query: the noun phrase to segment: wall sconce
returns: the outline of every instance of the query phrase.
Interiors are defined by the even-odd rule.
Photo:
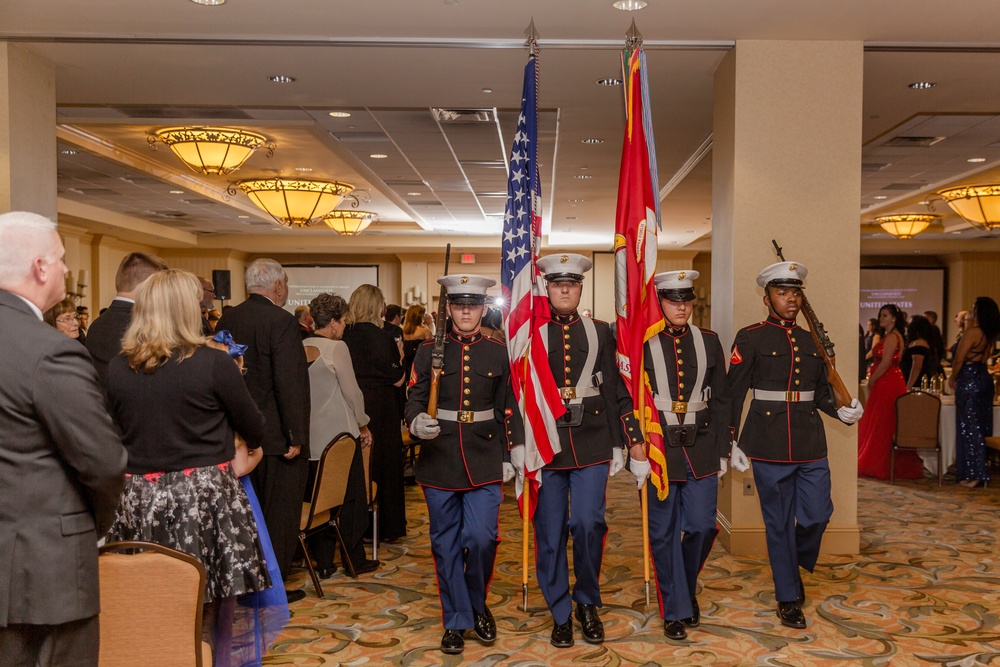
[[[416,285],[408,289],[404,296],[404,305],[408,307],[417,304],[426,304],[426,293],[420,286]]]
[[[85,269],[79,271],[78,278],[75,282],[72,271],[68,271],[65,278],[65,289],[67,298],[71,299],[75,301],[79,301],[86,297],[86,288],[89,282],[89,272]]]

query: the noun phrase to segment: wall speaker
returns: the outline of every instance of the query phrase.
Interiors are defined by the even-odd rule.
[[[212,270],[212,279],[217,299],[222,300],[231,300],[231,274],[229,270]]]

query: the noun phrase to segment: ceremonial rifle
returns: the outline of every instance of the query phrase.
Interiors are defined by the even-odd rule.
[[[802,306],[809,324],[809,331],[814,342],[822,357],[828,373],[828,381],[833,392],[835,401],[838,408],[850,405],[853,400],[849,391],[836,369],[834,346],[828,335],[823,324],[819,320],[803,291],[802,298]],[[782,249],[775,240],[771,240],[780,261],[786,261],[783,256]]]
[[[427,415],[436,419],[440,378],[443,373],[445,340],[446,336],[447,314],[446,308],[447,300],[447,288],[442,284],[440,292],[433,351],[432,350],[430,392],[427,409]],[[444,275],[448,275],[450,255],[450,242],[446,247]]]

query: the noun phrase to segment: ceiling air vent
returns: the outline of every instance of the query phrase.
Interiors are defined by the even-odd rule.
[[[163,210],[161,211],[148,211],[147,213],[152,216],[157,217],[171,219],[182,219],[188,217],[188,214],[180,211]]]
[[[431,108],[432,116],[439,122],[444,123],[467,123],[490,122],[495,121],[493,109],[457,109]]]
[[[924,148],[932,146],[944,140],[947,137],[938,136],[934,137],[924,136],[897,136],[883,143],[881,147],[904,148]]]

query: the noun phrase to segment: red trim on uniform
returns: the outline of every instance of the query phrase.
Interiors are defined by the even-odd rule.
[[[443,601],[441,594],[440,577],[439,579],[433,549],[431,549],[432,562],[439,594],[439,601],[441,604],[441,619],[442,627],[445,627],[444,613],[445,613]],[[430,530],[431,518],[429,510],[428,511],[428,534],[430,534]],[[425,505],[427,505],[426,494],[424,491],[425,500]],[[424,490],[424,485],[421,484],[421,490]]]

